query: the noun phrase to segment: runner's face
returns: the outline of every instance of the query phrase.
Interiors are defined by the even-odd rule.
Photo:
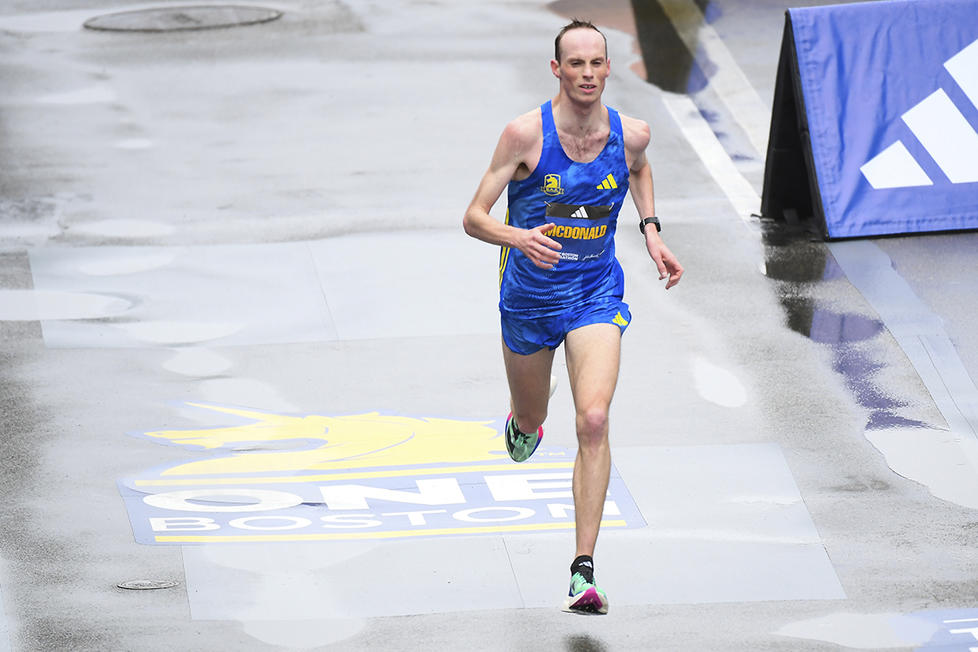
[[[552,61],[552,71],[560,80],[561,89],[570,99],[581,102],[592,102],[599,101],[605,85],[606,80],[610,73],[610,64],[607,58],[604,40],[601,34],[592,29],[579,28],[570,30],[563,35],[560,42],[561,62]]]

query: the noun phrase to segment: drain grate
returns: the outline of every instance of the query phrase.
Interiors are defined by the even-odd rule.
[[[223,6],[185,6],[152,8],[101,15],[87,20],[84,24],[84,28],[106,31],[156,32],[185,31],[225,28],[263,23],[275,20],[283,16],[281,11],[262,7],[227,5]]]

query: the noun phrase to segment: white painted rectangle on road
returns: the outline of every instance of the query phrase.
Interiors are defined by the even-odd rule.
[[[92,348],[250,345],[385,338],[487,334],[498,334],[497,249],[472,240],[459,230],[359,234],[312,242],[164,247],[41,248],[29,252],[34,286],[43,299],[92,304],[91,314],[78,318],[45,319],[40,316],[45,343],[50,347]],[[111,313],[99,307],[109,303],[114,307]],[[54,305],[49,314],[59,314]]]

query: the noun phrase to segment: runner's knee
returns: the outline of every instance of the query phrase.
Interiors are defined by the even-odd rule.
[[[607,438],[608,424],[608,409],[604,406],[593,406],[580,411],[577,418],[579,444],[582,446],[594,446],[599,445]]]

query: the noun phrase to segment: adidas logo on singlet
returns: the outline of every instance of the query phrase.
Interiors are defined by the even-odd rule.
[[[607,190],[612,189],[617,189],[618,187],[617,183],[612,174],[609,174],[602,182],[602,183],[596,186],[596,189],[603,189]]]
[[[586,211],[584,206],[580,206],[578,209],[571,214],[571,218],[575,218],[588,219],[589,217]]]

